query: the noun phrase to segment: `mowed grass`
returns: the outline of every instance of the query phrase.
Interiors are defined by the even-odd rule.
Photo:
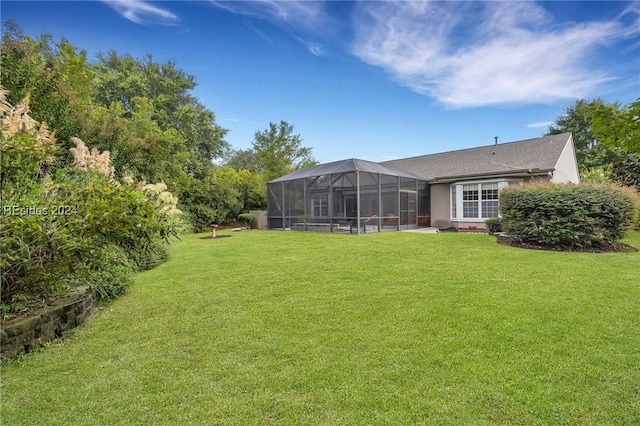
[[[71,337],[2,367],[2,425],[118,425],[122,424],[229,425],[395,425],[402,424],[607,425],[640,424],[640,252],[594,254],[532,251],[498,245],[493,237],[480,235],[391,233],[361,236],[271,231],[249,231],[214,240],[191,234],[175,244],[169,261],[155,269],[138,275],[129,293],[106,307]],[[640,248],[640,234],[632,233],[624,242]]]

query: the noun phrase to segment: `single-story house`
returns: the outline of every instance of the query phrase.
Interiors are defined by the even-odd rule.
[[[506,143],[496,143],[480,147],[376,163],[353,159],[312,166],[281,177],[268,183],[268,228],[311,230],[333,232],[378,232],[430,226],[465,228],[472,226],[482,227],[486,219],[498,216],[498,193],[505,186],[525,183],[537,179],[563,183],[579,183],[579,174],[573,141],[570,133]]]

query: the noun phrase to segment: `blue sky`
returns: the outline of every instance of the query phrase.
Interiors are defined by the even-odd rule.
[[[193,94],[216,115],[216,122],[229,131],[226,140],[236,149],[251,147],[254,132],[267,128],[269,122],[288,121],[321,163],[352,157],[378,161],[491,144],[497,135],[502,143],[541,136],[549,124],[579,97],[627,104],[640,97],[640,2],[608,1],[604,2],[408,1],[317,2],[307,1],[146,1],[136,0],[80,1],[1,1],[1,20],[13,17],[29,36],[50,33],[56,41],[63,37],[87,52],[90,59],[111,49],[138,57],[151,53],[156,61],[176,60],[178,67],[195,76],[198,85]]]

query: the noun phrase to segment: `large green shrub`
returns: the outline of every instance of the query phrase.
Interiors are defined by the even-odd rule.
[[[17,295],[18,299],[28,295],[45,298],[63,294],[71,287],[79,285],[92,285],[102,297],[111,298],[121,293],[129,282],[133,271],[151,268],[166,259],[168,239],[177,234],[179,223],[164,205],[156,203],[148,192],[131,185],[119,184],[96,172],[62,169],[41,182],[32,182],[30,186],[23,184],[6,193],[2,201],[2,215],[0,222],[0,263],[3,303],[10,303]]]
[[[500,205],[503,229],[507,234],[524,242],[544,246],[571,248],[599,247],[612,245],[621,239],[632,222],[634,206],[634,197],[624,190],[613,186],[584,184],[580,185],[565,184],[537,183],[528,185],[510,187],[502,191],[500,197]]]
[[[65,294],[72,286],[91,285],[102,298],[112,298],[123,292],[131,278],[133,271],[151,268],[166,258],[168,240],[179,232],[181,221],[176,208],[177,200],[163,184],[134,184],[131,179],[116,180],[108,152],[90,151],[81,140],[72,137],[74,165],[52,171],[53,154],[59,147],[45,126],[31,119],[27,100],[15,107],[6,102],[6,92],[0,88],[0,118],[4,119],[0,139],[1,186],[0,209],[0,307],[3,313],[9,313],[33,306],[49,298]]]

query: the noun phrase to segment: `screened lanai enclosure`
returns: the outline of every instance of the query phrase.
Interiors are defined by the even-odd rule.
[[[312,166],[283,176],[268,183],[268,225],[270,229],[286,229],[307,231],[351,233],[355,234],[412,229],[430,226],[430,214],[429,183],[419,177],[401,169],[357,159],[351,159]]]

